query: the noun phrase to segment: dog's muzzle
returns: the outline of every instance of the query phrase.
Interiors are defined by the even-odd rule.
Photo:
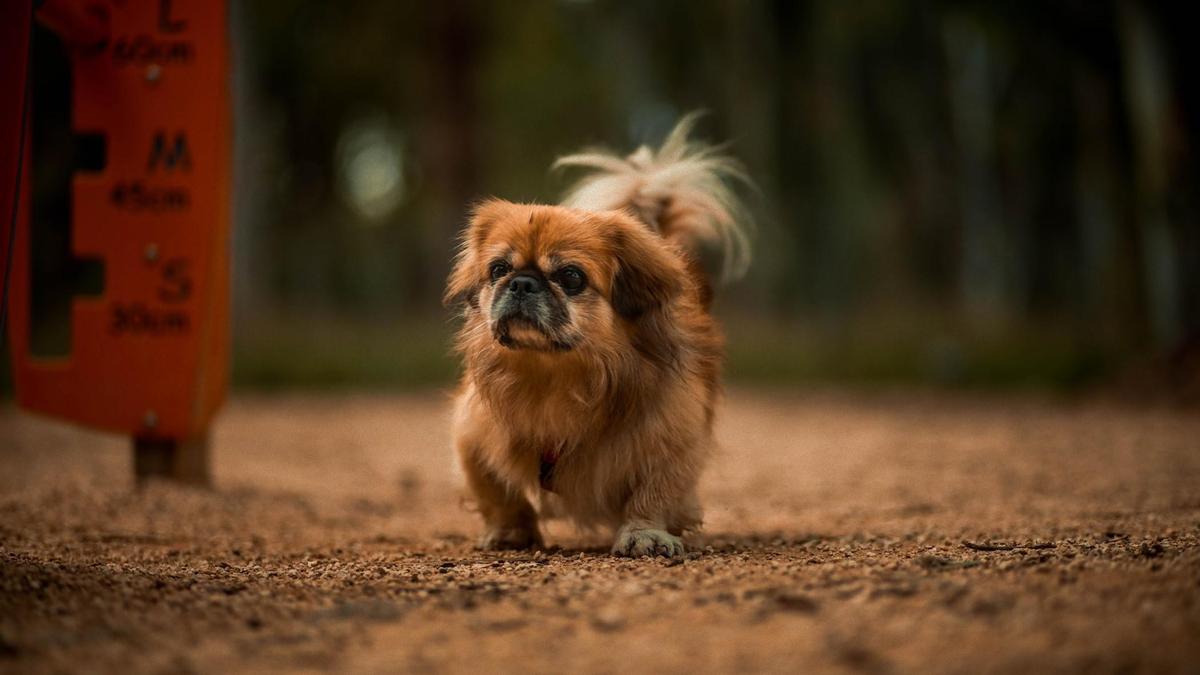
[[[498,342],[505,347],[514,348],[522,346],[510,333],[513,326],[523,326],[534,330],[544,336],[552,349],[561,351],[570,349],[570,345],[562,341],[558,334],[559,329],[566,319],[566,313],[547,286],[547,280],[536,272],[521,271],[511,277],[497,294],[492,304],[493,331]]]

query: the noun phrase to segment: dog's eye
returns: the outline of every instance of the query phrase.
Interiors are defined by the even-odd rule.
[[[583,272],[578,267],[572,266],[566,266],[558,271],[556,275],[556,280],[568,295],[574,295],[582,291],[586,285],[586,278]]]
[[[492,282],[497,281],[507,275],[511,270],[511,265],[505,261],[496,261],[491,263],[489,270],[490,278]]]

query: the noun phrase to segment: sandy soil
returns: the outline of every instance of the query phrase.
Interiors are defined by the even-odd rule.
[[[0,408],[0,672],[527,671],[1199,672],[1200,654],[1200,416],[1186,411],[1019,398],[969,398],[929,394],[780,394],[734,391],[718,424],[722,448],[703,484],[708,524],[685,562],[608,557],[604,541],[552,526],[546,552],[494,554],[472,550],[477,524],[459,496],[447,451],[445,396],[241,398],[229,405],[215,432],[215,490],[196,490],[161,484],[134,490],[126,442]]]

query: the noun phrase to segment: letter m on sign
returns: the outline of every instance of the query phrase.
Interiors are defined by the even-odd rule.
[[[154,136],[147,167],[147,171],[154,171],[161,166],[167,171],[173,171],[176,167],[189,172],[191,168],[191,158],[186,136],[183,132],[177,132],[169,143],[166,131],[157,131]]]

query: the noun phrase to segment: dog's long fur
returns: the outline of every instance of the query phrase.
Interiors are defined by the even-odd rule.
[[[464,322],[456,343],[466,365],[454,412],[454,442],[472,493],[485,522],[484,547],[524,547],[542,544],[537,520],[552,510],[585,527],[605,526],[617,529],[613,553],[679,555],[684,551],[678,536],[701,523],[695,485],[709,450],[724,341],[708,310],[712,294],[704,257],[718,252],[714,276],[724,279],[741,273],[749,262],[744,213],[727,181],[742,176],[736,164],[707,147],[687,140],[695,117],[686,117],[656,152],[644,146],[626,158],[597,152],[563,157],[556,165],[592,168],[558,206],[519,204],[493,199],[478,205],[466,231],[446,290],[446,302],[462,306]],[[570,284],[580,276],[586,280],[582,291]]]

